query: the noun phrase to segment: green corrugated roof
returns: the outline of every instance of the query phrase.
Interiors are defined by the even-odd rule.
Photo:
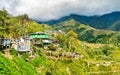
[[[32,33],[31,35],[30,33],[30,38],[34,39],[35,38],[40,38],[44,39],[45,38],[49,38],[49,35],[44,33]]]

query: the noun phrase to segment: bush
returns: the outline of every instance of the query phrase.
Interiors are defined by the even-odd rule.
[[[38,67],[41,65],[44,65],[46,61],[45,57],[41,56],[43,57],[36,57],[35,59],[30,61],[30,62],[33,66]]]
[[[15,70],[19,72],[19,74],[14,74],[17,75],[37,75],[37,73],[34,67],[29,63],[22,59],[18,57],[14,57],[13,61],[16,66],[17,66],[17,70]],[[12,69],[12,68],[11,67],[11,69]]]
[[[18,51],[13,48],[10,50],[10,54],[16,56],[18,55]]]
[[[56,51],[57,49],[58,48],[53,45],[55,44],[51,44],[49,47],[49,50]]]
[[[25,61],[26,59],[27,57],[28,59],[29,53],[22,53],[22,57]]]
[[[14,63],[0,54],[0,75],[19,75],[19,72],[18,72],[16,67]]]

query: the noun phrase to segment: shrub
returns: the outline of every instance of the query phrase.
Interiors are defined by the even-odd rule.
[[[18,52],[18,51],[13,48],[10,50],[10,54],[16,56],[17,56]]]
[[[26,59],[27,57],[28,59],[29,53],[22,53],[22,57],[25,61]]]

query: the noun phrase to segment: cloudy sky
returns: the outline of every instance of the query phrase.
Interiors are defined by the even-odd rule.
[[[100,15],[116,11],[120,11],[120,0],[0,0],[0,9],[4,8],[3,7],[7,9],[10,14],[17,15],[24,14],[24,13],[28,14],[31,18],[38,20],[45,21],[56,19],[58,19],[64,16],[67,16],[71,14],[86,15],[88,16],[93,15]]]

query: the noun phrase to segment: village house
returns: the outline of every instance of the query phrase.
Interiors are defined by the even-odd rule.
[[[31,43],[30,39],[25,39],[21,37],[19,40],[16,40],[11,42],[12,44],[12,48],[16,49],[18,52],[29,52],[31,49]]]
[[[43,42],[43,45],[47,46],[51,43],[53,42],[50,40],[50,36],[48,34],[41,32],[37,32],[39,33],[31,33],[29,36],[31,37],[29,38],[33,40],[33,44],[42,44]]]
[[[6,38],[6,39],[4,38],[0,38],[0,45],[2,49],[5,49],[10,48],[11,44],[11,40]]]

